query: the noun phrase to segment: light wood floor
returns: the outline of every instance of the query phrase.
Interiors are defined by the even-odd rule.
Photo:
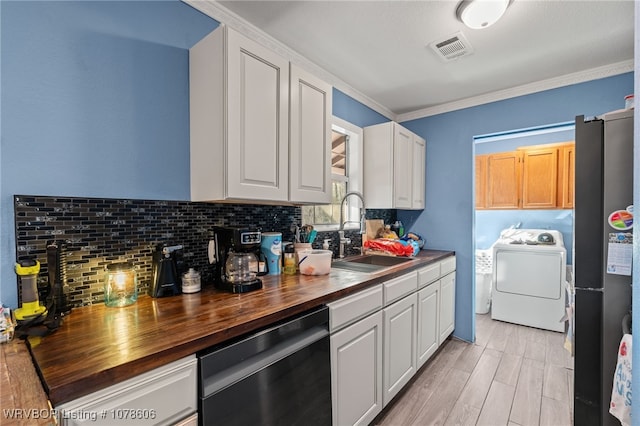
[[[417,375],[407,388],[373,423],[380,426],[397,425],[484,425],[497,426],[536,425],[569,426],[573,424],[573,360],[563,346],[564,334],[492,320],[489,314],[476,316],[476,344],[471,344],[454,339],[447,340],[440,351]]]

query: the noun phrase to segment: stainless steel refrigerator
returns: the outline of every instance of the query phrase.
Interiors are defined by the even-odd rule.
[[[618,348],[622,335],[622,320],[631,308],[631,264],[633,196],[633,110],[624,110],[585,120],[584,116],[576,116],[575,131],[575,201],[574,226],[575,330],[574,349],[575,353],[574,376],[574,425],[620,425],[619,421],[608,413]]]

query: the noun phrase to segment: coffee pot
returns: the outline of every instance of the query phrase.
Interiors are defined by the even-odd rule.
[[[262,288],[262,282],[257,276],[265,274],[258,271],[261,237],[261,232],[250,228],[214,227],[214,238],[209,244],[209,259],[214,268],[214,283],[217,288],[235,293],[242,293]]]
[[[258,257],[252,252],[238,252],[230,251],[227,256],[227,260],[225,266],[225,276],[226,280],[232,283],[243,283],[255,281],[258,271]]]

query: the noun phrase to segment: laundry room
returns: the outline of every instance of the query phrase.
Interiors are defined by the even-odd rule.
[[[512,130],[475,137],[476,187],[475,233],[476,255],[476,314],[487,314],[491,311],[494,265],[494,248],[509,244],[523,252],[524,264],[538,269],[532,259],[546,259],[551,245],[564,253],[560,262],[562,281],[571,280],[573,236],[573,184],[574,122],[566,122],[526,129]],[[551,319],[534,317],[542,316],[545,309],[532,312],[532,317],[523,324],[560,331],[561,317]],[[514,271],[519,274],[525,271],[514,263],[518,261],[515,253],[501,255]],[[553,241],[537,241],[540,234],[550,234]],[[545,254],[541,257],[528,257],[541,249]],[[524,280],[516,279],[521,286],[528,286]],[[502,320],[511,322],[508,316]],[[563,290],[554,288],[553,293]],[[511,307],[514,301],[508,300]]]

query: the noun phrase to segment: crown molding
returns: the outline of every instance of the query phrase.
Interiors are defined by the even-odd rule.
[[[386,107],[358,91],[340,79],[309,60],[247,21],[213,0],[181,0],[185,3],[219,22],[239,32],[245,36],[271,50],[330,84],[337,89],[380,114],[392,120],[396,119],[396,114]]]
[[[217,21],[238,31],[247,37],[276,52],[291,62],[301,67],[322,79],[350,97],[393,121],[403,122],[508,99],[579,83],[608,77],[634,71],[634,63],[633,59],[549,79],[523,85],[499,91],[421,109],[407,113],[397,114],[388,108],[358,91],[340,79],[309,60],[213,0],[181,0],[185,3]]]
[[[448,103],[422,109],[407,113],[396,115],[397,122],[403,122],[476,106],[557,88],[599,79],[634,71],[634,60],[628,60],[621,62],[561,76],[482,95],[468,98]]]

